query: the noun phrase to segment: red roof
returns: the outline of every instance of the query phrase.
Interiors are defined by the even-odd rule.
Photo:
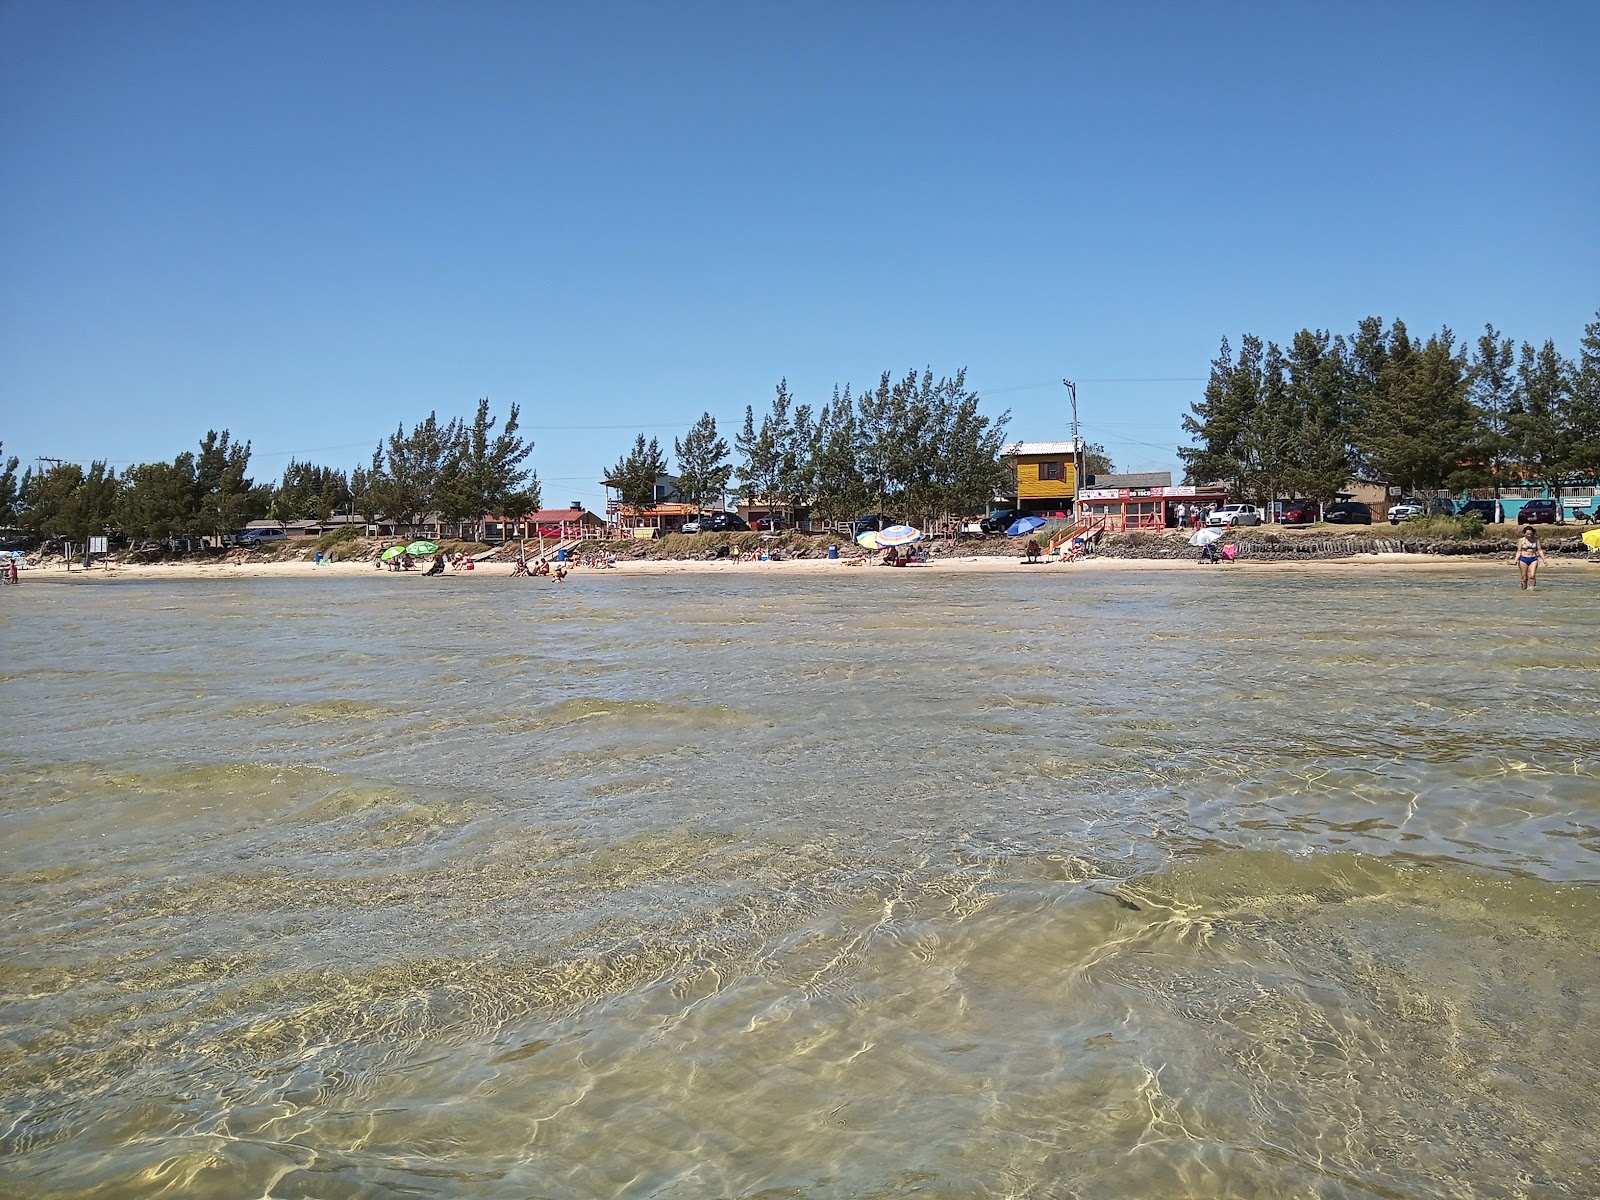
[[[568,508],[555,510],[541,510],[529,515],[527,520],[541,524],[589,522],[603,524],[601,518],[581,508]]]

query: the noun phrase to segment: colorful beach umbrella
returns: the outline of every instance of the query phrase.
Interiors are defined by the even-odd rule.
[[[877,548],[895,547],[913,544],[923,538],[923,532],[908,525],[896,525],[877,532]]]
[[[855,540],[857,544],[869,550],[876,550],[879,548],[878,537],[878,532],[869,530],[858,535]]]
[[[419,539],[412,542],[404,548],[405,552],[415,557],[419,557],[434,554],[439,551],[439,546],[434,542],[423,539]]]
[[[381,552],[380,559],[383,561],[390,561],[407,553],[407,548],[403,546],[393,546]]]
[[[1006,531],[1008,536],[1015,537],[1030,533],[1046,525],[1047,521],[1043,518],[1036,516],[1028,516],[1019,519],[1011,524]]]

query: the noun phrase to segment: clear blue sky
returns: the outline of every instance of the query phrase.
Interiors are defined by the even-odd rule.
[[[126,3],[11,0],[0,8],[0,431],[7,454],[128,462],[170,457],[214,426],[253,442],[256,478],[276,478],[290,454],[347,467],[367,458],[379,437],[428,413],[470,415],[478,397],[521,405],[548,505],[601,501],[600,475],[642,428],[667,446],[705,409],[732,435],[747,403],[765,407],[780,376],[802,402],[911,368],[958,369],[1028,440],[1067,436],[1064,375],[1079,380],[1083,430],[1126,470],[1172,467],[1180,420],[1223,334],[1285,339],[1303,325],[1348,329],[1367,313],[1474,337],[1488,320],[1519,340],[1552,337],[1568,355],[1600,301],[1600,4],[944,5],[940,4]]]

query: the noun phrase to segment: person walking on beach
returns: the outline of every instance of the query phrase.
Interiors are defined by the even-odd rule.
[[[1517,546],[1516,561],[1519,566],[1521,579],[1522,590],[1536,590],[1536,580],[1538,565],[1545,558],[1534,529],[1531,525],[1524,527]]]

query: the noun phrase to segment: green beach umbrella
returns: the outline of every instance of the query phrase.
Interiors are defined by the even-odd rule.
[[[393,546],[381,552],[380,559],[383,561],[391,561],[408,552],[405,546]]]
[[[412,542],[404,548],[405,552],[417,557],[434,554],[438,552],[440,548],[436,543],[424,539],[420,539]]]

